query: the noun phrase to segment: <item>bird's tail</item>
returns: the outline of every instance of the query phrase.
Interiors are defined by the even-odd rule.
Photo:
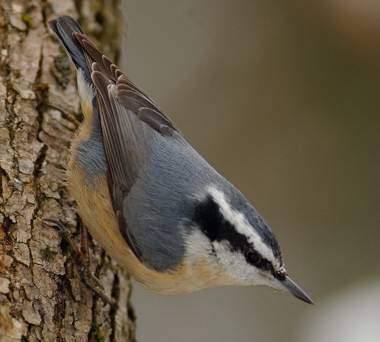
[[[49,21],[49,26],[54,33],[61,42],[67,51],[77,69],[81,70],[85,79],[91,84],[91,73],[88,67],[83,49],[81,45],[73,33],[83,33],[83,32],[78,22],[71,17],[67,16],[62,16],[54,20]]]

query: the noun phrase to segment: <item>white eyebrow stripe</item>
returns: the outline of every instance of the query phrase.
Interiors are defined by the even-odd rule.
[[[268,260],[274,264],[274,266],[278,266],[278,263],[275,258],[273,252],[263,241],[261,237],[249,223],[243,213],[237,211],[231,208],[231,207],[226,200],[224,193],[220,191],[213,186],[209,186],[207,190],[208,192],[219,206],[224,218],[234,225],[234,226],[238,232],[246,237],[247,239],[264,258]]]

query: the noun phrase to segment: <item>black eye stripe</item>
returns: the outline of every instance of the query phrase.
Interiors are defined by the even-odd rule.
[[[274,272],[274,268],[270,261],[262,257],[254,248],[251,243],[247,240],[246,236],[240,233],[235,229],[234,225],[225,219],[220,210],[218,205],[211,196],[207,196],[205,200],[196,204],[192,219],[193,222],[197,224],[203,233],[208,237],[211,242],[218,241],[216,242],[228,241],[232,251],[240,251],[244,256],[247,262],[262,270]]]
[[[273,266],[272,266],[271,262],[264,258],[255,250],[251,250],[247,253],[246,254],[246,260],[250,263],[254,265],[258,268],[263,270],[270,271],[274,270]]]

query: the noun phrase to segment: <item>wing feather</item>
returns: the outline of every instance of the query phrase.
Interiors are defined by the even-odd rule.
[[[123,209],[124,201],[139,175],[140,170],[149,156],[150,146],[153,142],[152,135],[156,132],[169,138],[176,129],[170,119],[157,107],[155,103],[132,83],[128,78],[109,58],[102,54],[90,40],[83,33],[74,33],[74,36],[82,46],[96,93],[97,105],[99,109],[103,140],[108,166],[108,183],[114,209],[119,221],[120,230],[133,252],[141,259],[138,244],[128,230],[127,219],[123,215]]]

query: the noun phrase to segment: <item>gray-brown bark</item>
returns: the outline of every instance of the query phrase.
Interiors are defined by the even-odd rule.
[[[118,302],[117,309],[111,308],[82,283],[59,231],[42,223],[45,218],[61,218],[71,232],[74,241],[79,242],[75,206],[65,189],[65,170],[70,142],[79,124],[80,113],[77,93],[68,58],[47,30],[47,20],[62,14],[67,14],[80,17],[86,32],[90,32],[111,56],[115,56],[119,33],[116,18],[119,12],[117,1],[97,0],[0,0],[0,240],[0,341],[88,341],[134,341],[134,315],[130,303],[130,282],[128,276],[113,263],[95,243],[91,242],[91,264],[94,272],[100,280],[107,294]],[[107,22],[107,28],[103,30],[102,22]]]

